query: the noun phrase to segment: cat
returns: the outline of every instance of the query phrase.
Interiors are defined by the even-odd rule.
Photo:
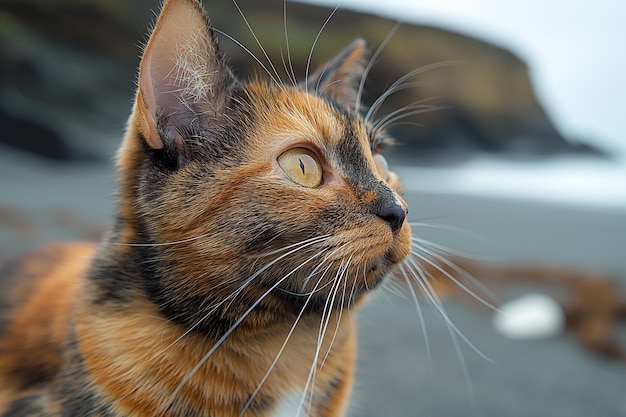
[[[256,75],[246,82],[236,78],[221,54],[214,29],[198,0],[166,0],[142,55],[134,106],[118,156],[119,184],[118,201],[112,229],[100,245],[82,244],[58,245],[3,263],[0,326],[0,416],[226,416],[341,416],[346,414],[355,365],[355,326],[349,312],[355,311],[376,287],[401,266],[411,251],[411,231],[398,177],[389,168],[380,150],[392,139],[360,110],[361,81],[367,75],[365,41],[357,40],[301,83],[282,83],[271,72],[267,81]]]

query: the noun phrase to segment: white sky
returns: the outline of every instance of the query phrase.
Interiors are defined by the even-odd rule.
[[[569,1],[561,0],[367,0],[342,0],[339,7],[369,11],[409,22],[435,25],[477,37],[510,49],[528,63],[539,99],[559,129],[566,137],[579,138],[617,151],[626,157],[626,0]],[[307,2],[337,6],[338,0],[303,0]]]

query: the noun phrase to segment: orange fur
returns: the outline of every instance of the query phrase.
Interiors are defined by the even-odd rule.
[[[106,312],[97,318],[88,309],[77,324],[80,349],[86,353],[87,366],[96,382],[112,398],[120,398],[118,406],[123,415],[144,416],[154,415],[156,407],[161,407],[167,399],[161,392],[173,392],[185,375],[205,354],[208,341],[201,336],[187,335],[184,343],[176,343],[185,329],[163,322],[153,305],[138,301],[135,305],[129,306],[130,311]],[[211,358],[180,391],[178,399],[188,403],[198,410],[211,410],[223,416],[238,415],[237,399],[253,390],[269,368],[289,330],[288,326],[276,325],[242,337],[233,337],[213,354]],[[279,364],[271,374],[260,392],[259,396],[279,396],[285,392],[304,388],[317,343],[311,336],[317,331],[320,323],[307,321],[300,324],[292,335]],[[332,336],[338,334],[330,354],[317,376],[317,384],[324,386],[332,379],[337,368],[352,368],[354,346],[352,324],[348,317],[343,317],[335,334],[336,317],[331,317],[329,330],[321,349],[323,356],[328,351]],[[345,407],[343,398],[333,398],[332,404],[337,407]],[[163,416],[178,415],[164,411]]]
[[[19,276],[26,281],[27,285],[7,288],[8,292],[4,296],[16,305],[11,312],[11,318],[5,322],[4,336],[0,342],[0,385],[3,397],[22,390],[28,390],[48,382],[59,370],[62,365],[62,348],[65,342],[69,322],[78,290],[81,276],[85,273],[95,250],[94,244],[78,244],[52,245],[19,261],[22,267]]]

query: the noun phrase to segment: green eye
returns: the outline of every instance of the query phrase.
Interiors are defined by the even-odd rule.
[[[388,181],[389,177],[389,166],[387,162],[385,157],[381,154],[375,154],[373,157],[376,168],[377,171],[379,175],[384,181]]]
[[[322,167],[315,154],[309,150],[304,148],[293,148],[282,153],[278,158],[278,163],[290,180],[302,186],[309,188],[315,188],[322,184]]]

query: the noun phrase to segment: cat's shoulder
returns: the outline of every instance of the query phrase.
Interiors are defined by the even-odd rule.
[[[31,253],[0,261],[0,285],[2,289],[0,296],[0,376],[8,380],[0,383],[4,386],[11,386],[17,391],[32,388],[47,381],[55,375],[61,364],[61,348],[65,340],[76,293],[80,285],[80,277],[85,274],[96,251],[96,245],[92,243],[67,243],[63,244],[51,244]]]
[[[91,242],[69,242],[67,243],[53,243],[31,252],[0,260],[0,284],[4,290],[0,296],[1,301],[0,310],[4,311],[25,298],[31,298],[33,294],[43,283],[51,281],[61,281],[75,275],[71,272],[84,272],[87,268],[96,251],[96,244]]]

